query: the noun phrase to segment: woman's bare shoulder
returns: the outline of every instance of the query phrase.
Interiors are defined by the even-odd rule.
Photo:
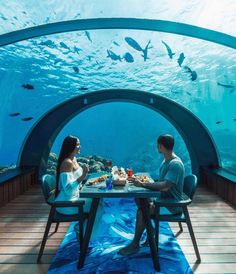
[[[71,159],[67,158],[62,162],[60,169],[60,172],[69,172],[73,171],[73,163]]]

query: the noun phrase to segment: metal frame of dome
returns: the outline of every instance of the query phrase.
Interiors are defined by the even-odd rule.
[[[41,25],[20,30],[15,31],[8,33],[0,35],[0,47],[28,39],[41,36],[65,32],[78,31],[82,30],[111,29],[132,29],[164,32],[176,34],[193,37],[212,42],[236,49],[236,37],[221,32],[210,30],[205,28],[199,27],[193,25],[169,21],[162,20],[146,19],[124,18],[97,18],[95,19],[87,19],[73,20]]]
[[[149,93],[143,91],[126,89],[111,89],[109,90],[100,90],[77,96],[62,103],[52,109],[41,118],[31,131],[26,138],[18,161],[20,166],[39,166],[39,175],[44,174],[46,170],[48,157],[52,146],[57,135],[66,124],[77,115],[87,109],[97,105],[112,102],[130,102],[142,105],[146,107],[150,108],[159,113],[169,120],[176,128],[184,140],[189,152],[192,166],[192,172],[199,175],[199,166],[219,166],[219,158],[214,141],[206,128],[199,119],[188,110],[175,102],[162,96]]]

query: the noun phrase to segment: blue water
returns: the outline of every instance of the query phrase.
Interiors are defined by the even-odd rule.
[[[221,160],[221,165],[234,172],[236,168],[236,114],[235,110],[236,94],[236,54],[235,50],[209,42],[173,34],[147,31],[119,30],[92,30],[58,34],[36,38],[0,48],[0,96],[1,100],[0,117],[0,166],[5,165],[16,164],[24,141],[33,126],[45,113],[58,104],[77,95],[106,88],[131,88],[162,95],[184,106],[196,115],[208,129],[216,144]],[[208,1],[204,4],[200,1],[161,1],[157,5],[155,1],[128,1],[100,1],[93,5],[83,0],[78,7],[72,0],[63,4],[56,0],[35,5],[33,1],[13,1],[1,3],[0,18],[0,31],[3,33],[36,25],[72,19],[99,17],[127,17],[164,19],[187,23],[212,29],[235,35],[234,0],[212,2]],[[188,153],[186,147],[175,129],[161,116],[138,106],[120,104],[115,106],[97,106],[81,114],[66,125],[56,140],[52,151],[58,153],[59,146],[63,137],[71,133],[80,136],[83,144],[82,155],[96,154],[113,159],[116,164],[150,168],[154,170],[159,164],[159,158],[155,150],[155,139],[161,133],[172,133],[177,140],[176,152],[184,159],[187,169],[191,169]],[[142,52],[127,42],[127,37],[135,40],[143,50],[150,41],[145,60]],[[32,85],[34,89],[24,88],[27,84]],[[180,57],[183,52],[185,59],[180,62]],[[172,54],[166,50],[168,45]],[[126,112],[125,118],[121,110]],[[16,112],[20,115],[13,116]]]
[[[95,234],[92,235],[89,247],[89,254],[86,259],[84,267],[78,272],[77,265],[79,253],[79,249],[74,230],[75,223],[71,225],[58,251],[53,260],[48,272],[48,274],[65,273],[81,273],[85,274],[92,273],[125,273],[136,274],[140,273],[145,274],[164,273],[168,274],[175,273],[184,273],[189,274],[193,273],[181,249],[168,224],[165,222],[160,224],[159,259],[161,272],[156,272],[153,267],[150,251],[149,247],[144,247],[136,254],[128,256],[121,256],[116,253],[120,248],[129,243],[133,236],[135,224],[135,218],[136,206],[132,199],[104,199],[104,211],[101,219],[99,219],[99,225]]]

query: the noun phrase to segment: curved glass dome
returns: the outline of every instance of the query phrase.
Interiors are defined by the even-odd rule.
[[[40,25],[57,22],[77,19],[122,17],[158,19],[186,23],[222,32],[236,36],[235,21],[235,16],[236,4],[235,0],[218,0],[214,1],[210,0],[194,0],[188,1],[174,0],[151,0],[147,1],[143,0],[129,0],[131,1],[121,0],[117,1],[113,0],[88,1],[84,0],[79,1],[67,0],[68,1],[54,0],[50,1],[46,0],[41,0],[36,5],[34,0],[17,0],[5,1],[1,0],[0,21],[0,34],[6,33],[17,30]]]
[[[0,147],[1,151],[0,165],[16,163],[18,155],[25,138],[34,125],[44,114],[55,106],[64,101],[80,94],[102,89],[117,88],[125,88],[141,90],[161,95],[171,99],[184,106],[197,116],[209,130],[215,142],[220,155],[222,165],[232,171],[236,170],[235,158],[236,152],[236,114],[235,110],[236,94],[236,53],[235,49],[211,42],[174,34],[153,31],[122,29],[105,29],[68,32],[39,37],[5,46],[0,48],[0,79],[1,99],[3,106],[0,110]],[[43,24],[75,19],[111,17],[125,17],[169,20],[207,28],[234,35],[236,24],[235,15],[236,1],[226,1],[173,1],[151,1],[131,1],[127,2],[101,1],[97,2],[83,1],[79,5],[71,1],[64,3],[57,1],[42,1],[35,7],[33,1],[12,1],[2,4],[0,17],[3,23],[0,28],[2,34],[12,31]]]

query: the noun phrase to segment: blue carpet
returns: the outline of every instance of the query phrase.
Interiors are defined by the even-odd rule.
[[[79,253],[79,249],[74,230],[75,223],[72,223],[68,230],[66,235],[62,242],[58,251],[54,258],[50,267],[47,273],[50,274],[62,273],[71,274],[77,273],[90,274],[101,273],[112,274],[126,273],[133,274],[140,273],[144,274],[159,273],[154,271],[149,247],[141,247],[139,253],[125,257],[116,254],[118,250],[129,242],[133,237],[135,222],[136,206],[132,199],[104,199],[104,211],[102,216],[97,222],[99,225],[96,235],[93,235],[89,247],[89,254],[86,259],[84,267],[78,272],[77,265]],[[159,259],[162,273],[170,274],[168,273],[186,274],[193,273],[189,265],[168,224],[162,222],[160,228]]]

